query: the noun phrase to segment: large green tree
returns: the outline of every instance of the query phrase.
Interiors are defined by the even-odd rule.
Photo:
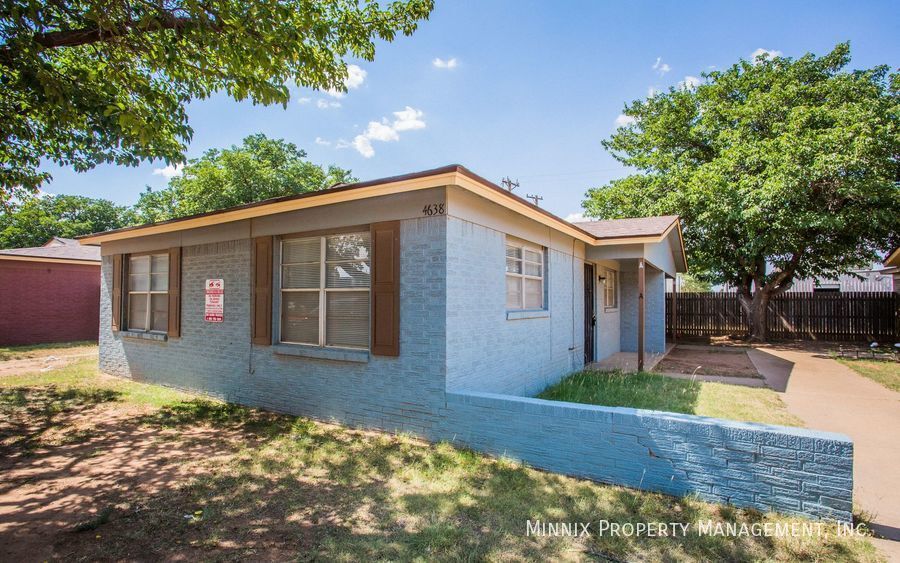
[[[128,226],[135,220],[129,207],[117,205],[108,200],[69,195],[55,195],[51,196],[29,198],[6,211],[0,211],[0,248],[15,248],[40,246],[55,236],[71,238],[81,235]]]
[[[675,213],[681,215],[690,266],[699,279],[735,286],[750,319],[752,339],[766,339],[765,309],[771,297],[790,288],[794,278],[835,276],[878,259],[878,253],[900,244],[900,194],[898,187],[900,148],[900,79],[885,66],[847,72],[850,57],[849,44],[839,44],[827,56],[780,57],[743,60],[727,69],[706,74],[700,86],[676,88],[626,105],[625,112],[634,122],[618,129],[603,145],[620,161],[638,172],[588,191],[583,207],[589,216],[611,218]]]
[[[76,0],[10,0],[0,5],[0,206],[8,205],[13,198],[27,196],[49,177],[39,166],[43,159],[84,171],[103,161],[132,166],[146,159],[162,159],[171,164],[183,161],[184,148],[192,135],[185,108],[187,102],[221,91],[238,100],[248,99],[261,104],[288,103],[290,84],[311,88],[344,90],[347,76],[346,57],[373,60],[376,39],[390,41],[399,33],[411,35],[420,21],[430,16],[434,0],[402,0],[383,6],[369,0]]]
[[[139,222],[154,222],[193,214],[206,212],[271,198],[298,194],[323,189],[338,183],[354,181],[350,171],[334,166],[323,167],[307,160],[305,152],[292,143],[279,139],[270,139],[260,133],[246,137],[242,144],[225,149],[212,149],[187,164],[180,175],[172,178],[167,188],[155,192],[147,188],[134,208]]]

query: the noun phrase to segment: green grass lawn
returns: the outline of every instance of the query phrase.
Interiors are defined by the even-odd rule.
[[[35,345],[4,347],[0,347],[0,361],[4,361],[26,359],[44,357],[55,355],[60,356],[96,352],[98,346],[97,341],[78,341],[74,342],[39,344]]]
[[[647,372],[631,374],[617,372],[584,371],[572,375],[542,392],[538,397],[543,399],[610,406],[628,407],[700,415],[735,420],[790,426],[803,426],[802,421],[789,413],[780,397],[771,389],[677,379]]]
[[[242,437],[238,446],[220,451],[181,482],[167,482],[159,492],[147,495],[128,488],[108,490],[93,508],[93,516],[40,541],[52,543],[56,558],[79,560],[237,559],[358,561],[395,560],[405,561],[460,560],[796,561],[879,560],[877,552],[865,538],[838,537],[833,526],[827,525],[828,536],[730,538],[690,534],[673,538],[599,536],[600,519],[622,523],[723,521],[740,523],[799,522],[803,520],[595,483],[539,471],[509,460],[495,459],[446,443],[432,445],[411,437],[363,431],[216,402],[173,390],[98,375],[91,362],[82,362],[51,372],[0,378],[0,421],[13,419],[23,424],[0,426],[0,437],[14,466],[42,463],[44,456],[66,455],[66,449],[41,442],[44,431],[66,432],[72,411],[99,422],[119,409],[140,409],[143,414],[117,426],[111,437],[88,432],[73,438],[87,440],[96,449],[117,447],[116,436],[132,432],[164,434],[175,449],[178,435],[202,427]],[[592,536],[580,538],[526,536],[526,520],[591,522]],[[4,482],[5,473],[0,470],[0,501],[24,484]],[[0,544],[20,540],[23,529],[17,529],[15,538],[0,530]],[[685,389],[673,383],[655,394],[661,395]],[[16,429],[30,434],[30,440],[15,439]],[[71,506],[71,513],[85,512],[85,507]],[[121,451],[123,465],[133,453]],[[687,410],[690,399],[679,402]]]
[[[893,361],[856,359],[838,358],[835,359],[863,376],[868,378],[894,391],[900,392],[900,362]]]

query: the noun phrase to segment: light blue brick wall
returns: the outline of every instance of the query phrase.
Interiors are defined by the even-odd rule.
[[[476,390],[525,395],[536,393],[583,365],[583,327],[581,317],[583,293],[583,262],[570,255],[553,249],[548,252],[547,286],[549,317],[507,320],[505,276],[505,233],[455,217],[449,217],[447,230],[447,388]],[[578,317],[573,320],[573,305]]]
[[[596,480],[675,495],[695,494],[707,501],[850,522],[852,511],[852,442],[844,435],[659,412],[566,403],[473,392],[448,392],[446,424],[453,440],[481,451],[514,458],[543,469]]]
[[[106,373],[198,391],[238,403],[364,427],[373,427],[393,431],[408,431],[426,437],[434,437],[439,413],[444,404],[445,336],[445,296],[446,223],[445,217],[404,220],[401,227],[401,356],[394,358],[371,356],[367,364],[278,355],[272,346],[250,346],[250,240],[242,240],[183,248],[182,337],[164,342],[138,340],[113,333],[110,329],[111,258],[103,259],[101,312],[100,367]],[[222,277],[225,281],[225,321],[221,324],[203,322],[203,280]]]
[[[663,273],[651,268],[647,268],[645,278],[645,348],[648,353],[659,353],[665,351],[665,278]],[[637,352],[638,315],[638,276],[636,271],[623,271],[621,275],[620,345],[622,352]]]

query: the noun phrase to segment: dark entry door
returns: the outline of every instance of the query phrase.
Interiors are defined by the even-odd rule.
[[[584,363],[586,365],[594,361],[594,335],[596,323],[596,316],[594,310],[594,290],[595,286],[594,279],[594,266],[590,264],[584,264]]]

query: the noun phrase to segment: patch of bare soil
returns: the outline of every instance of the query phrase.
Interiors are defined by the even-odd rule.
[[[146,423],[143,419],[157,409],[99,401],[70,404],[62,413],[54,408],[30,408],[36,398],[27,396],[29,408],[0,422],[0,561],[43,561],[66,556],[57,551],[55,546],[88,541],[102,541],[99,527],[114,513],[116,518],[126,518],[141,510],[141,499],[176,487],[230,457],[246,439],[238,430],[197,424],[168,428]]]
[[[25,373],[49,371],[60,368],[72,363],[92,356],[97,357],[96,349],[92,351],[68,354],[53,355],[17,360],[0,361],[0,377],[7,375],[20,375]]]
[[[762,378],[746,353],[746,349],[697,346],[688,346],[678,345],[660,362],[655,366],[654,371],[664,373],[689,374]]]

